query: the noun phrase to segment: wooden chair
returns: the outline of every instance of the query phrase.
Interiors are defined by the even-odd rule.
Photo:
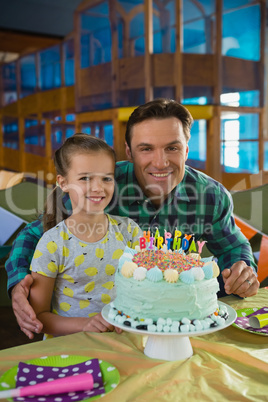
[[[4,170],[0,170],[0,190],[12,187],[13,186],[22,182],[24,177],[24,173],[11,172],[9,171]]]

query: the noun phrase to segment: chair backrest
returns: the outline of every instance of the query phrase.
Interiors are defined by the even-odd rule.
[[[5,189],[13,186],[19,183],[21,183],[24,177],[24,173],[20,173],[12,172],[4,170],[0,170],[0,189]]]
[[[235,216],[235,221],[237,226],[241,229],[242,233],[246,236],[249,241],[251,245],[253,254],[256,262],[258,266],[258,279],[261,283],[261,287],[268,286],[268,267],[267,263],[268,245],[268,236],[250,225],[239,217]]]
[[[250,189],[242,191],[232,192],[232,196],[234,204],[234,213],[240,218],[259,231],[267,235],[268,235],[268,210],[267,206],[268,194],[268,184],[264,184],[264,185]]]
[[[9,211],[1,207],[0,208],[0,246],[1,246],[5,245],[12,236],[17,231],[27,224],[27,222]]]
[[[28,222],[35,220],[44,209],[44,204],[48,195],[51,190],[44,186],[31,182],[23,181],[23,182],[8,188],[4,190],[0,190],[0,206],[10,212],[16,215],[22,219]]]

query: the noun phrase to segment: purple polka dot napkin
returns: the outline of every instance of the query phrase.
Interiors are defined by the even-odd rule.
[[[104,394],[105,390],[103,385],[103,381],[98,359],[92,359],[85,362],[64,367],[56,367],[28,364],[21,362],[19,362],[17,376],[16,387],[20,387],[37,384],[43,382],[50,381],[72,375],[86,373],[91,373],[94,381],[94,389],[87,391],[81,391],[57,394],[48,396],[26,397],[18,397],[13,399],[16,401],[49,402],[71,402],[78,401],[90,398],[94,396]]]
[[[236,319],[235,324],[239,326],[240,328],[253,332],[259,333],[263,335],[268,335],[268,326],[266,326],[262,328],[259,329],[251,327],[249,323],[249,319],[252,315],[253,316],[260,314],[267,314],[268,310],[268,307],[264,307],[254,312],[249,315],[240,317]]]

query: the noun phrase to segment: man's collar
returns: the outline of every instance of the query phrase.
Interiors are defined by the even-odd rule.
[[[147,200],[147,198],[143,192],[138,182],[134,172],[134,166],[130,161],[129,165],[130,167],[128,170],[127,191],[129,203],[130,205],[133,204],[138,201],[143,202]]]
[[[175,197],[180,200],[188,202],[190,201],[189,196],[187,193],[187,187],[185,184],[185,178],[187,173],[185,172],[183,180],[177,185],[175,189],[174,196]]]

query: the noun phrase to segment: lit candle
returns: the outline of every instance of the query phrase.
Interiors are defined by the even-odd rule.
[[[188,249],[189,247],[189,240],[188,242],[187,238],[183,238],[182,241],[182,250],[184,250],[184,251]]]
[[[174,238],[181,237],[182,235],[181,231],[177,230],[177,228],[176,228],[174,236]]]
[[[143,232],[143,236],[149,244],[150,240],[150,231],[149,229],[146,233],[146,231]]]
[[[172,236],[170,232],[167,232],[165,229],[165,242],[166,246],[168,243],[168,239],[171,239],[171,235]]]
[[[163,243],[164,239],[163,237],[159,236],[157,239],[157,247],[158,249],[162,248]]]
[[[167,248],[168,250],[171,249],[171,243],[173,239],[171,238],[167,238]]]
[[[194,237],[192,240],[188,251],[190,252],[188,253],[195,252],[197,251],[196,246],[194,239]]]
[[[173,250],[177,250],[175,249],[179,250],[181,246],[181,238],[175,237],[173,241]]]
[[[206,241],[201,241],[203,242],[197,241],[198,249],[198,253],[201,254],[203,246],[205,245]]]
[[[139,238],[140,248],[142,252],[145,248],[146,250],[146,241],[145,237],[141,237]]]
[[[148,247],[149,250],[153,250],[154,248],[154,242],[155,238],[154,237],[150,237],[150,243]]]

